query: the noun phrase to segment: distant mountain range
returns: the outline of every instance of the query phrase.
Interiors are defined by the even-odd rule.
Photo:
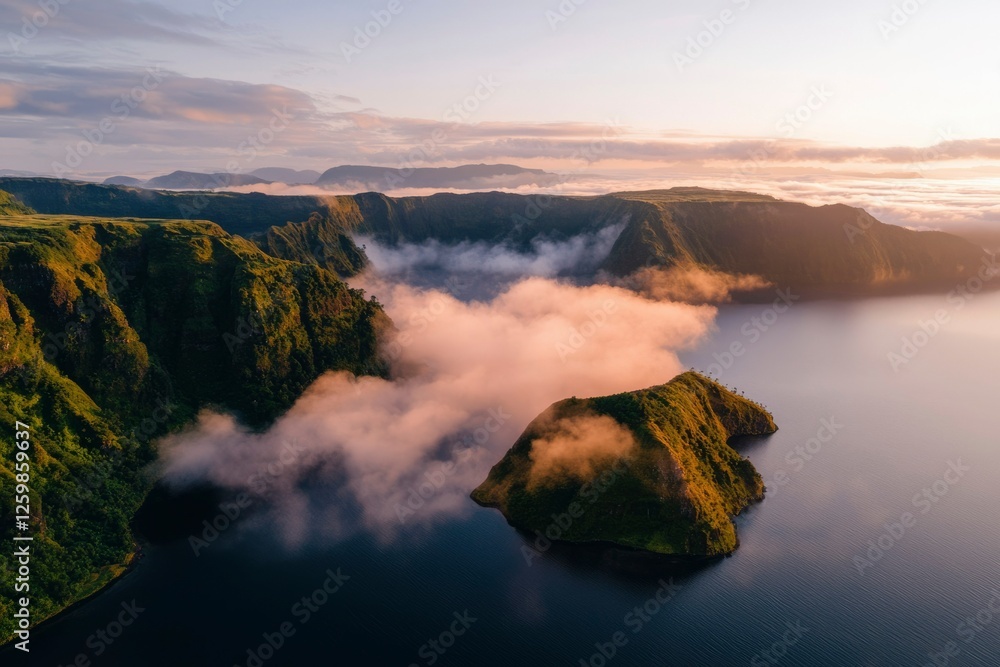
[[[413,188],[432,189],[458,187],[472,189],[482,187],[515,187],[527,185],[552,185],[558,176],[541,170],[526,169],[511,165],[490,165],[480,164],[456,167],[397,169],[379,167],[347,166],[336,167],[327,171],[316,181],[316,185],[344,187],[363,186],[359,189],[378,192],[403,188]]]
[[[251,172],[252,175],[271,182],[278,182],[291,185],[308,184],[314,184],[320,179],[320,172],[312,170],[298,170],[283,168],[261,168]]]
[[[268,184],[270,182],[253,175],[245,174],[213,173],[209,174],[181,171],[175,171],[173,173],[148,180],[141,187],[149,189],[193,190],[214,189],[252,185]]]
[[[116,185],[130,187],[141,187],[145,182],[144,180],[126,176],[116,176],[106,179],[103,183],[106,185]]]
[[[258,169],[248,174],[208,173],[177,171],[147,180],[121,175],[108,178],[103,184],[152,189],[175,190],[212,190],[251,185],[266,185],[274,183],[289,185],[313,185],[334,189],[378,192],[403,188],[442,189],[454,188],[473,189],[511,188],[530,185],[550,185],[556,182],[557,175],[540,170],[527,169],[513,165],[478,165],[405,169],[350,165],[334,167],[321,174],[317,171],[267,167]],[[33,176],[27,173],[0,173],[0,176]]]

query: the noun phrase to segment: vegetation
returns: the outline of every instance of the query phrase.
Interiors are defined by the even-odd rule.
[[[777,429],[770,414],[760,406],[737,395],[697,373],[688,372],[659,387],[602,398],[566,400],[556,404],[535,420],[472,495],[475,502],[500,509],[512,525],[527,530],[545,532],[554,522],[553,516],[565,515],[575,501],[583,507],[582,515],[561,528],[560,539],[572,542],[605,542],[665,554],[699,556],[714,556],[731,553],[739,546],[732,518],[753,502],[763,500],[764,484],[758,472],[727,443],[735,436],[771,434]],[[619,462],[604,461],[588,480],[566,474],[541,485],[531,483],[532,453],[535,442],[551,433],[552,424],[589,415],[608,416],[629,430],[637,443]],[[600,492],[602,479],[617,478]],[[625,471],[611,477],[615,467]]]
[[[165,192],[37,178],[0,178],[0,186],[42,213],[108,216],[140,215],[149,218],[194,217],[216,221],[225,231],[252,239],[273,256],[318,265],[346,276],[358,272],[368,261],[352,239],[360,233],[387,245],[434,240],[447,244],[480,241],[528,250],[537,238],[560,240],[622,224],[623,230],[599,271],[623,277],[645,268],[698,267],[713,272],[756,276],[805,296],[846,295],[895,291],[950,290],[979,271],[984,256],[981,246],[941,232],[918,232],[880,223],[860,209],[840,205],[814,207],[750,193],[687,188],[614,194],[600,197],[537,197],[494,192],[462,195],[442,194],[425,197],[393,198],[374,193],[333,197],[281,197],[223,192]]]
[[[622,195],[634,203],[633,215],[602,268],[621,277],[646,267],[698,266],[730,274],[757,275],[781,288],[789,288],[808,296],[832,294],[852,295],[880,291],[951,289],[980,270],[984,255],[981,248],[960,238],[939,232],[919,232],[881,223],[862,210],[842,205],[815,207],[744,193],[725,193],[693,188]]]
[[[0,216],[34,214],[33,210],[23,204],[9,193],[0,190]]]
[[[291,221],[300,222],[307,221],[313,212],[325,212],[327,198],[306,196],[268,196],[256,193],[244,194],[225,192],[180,192],[147,190],[134,187],[77,182],[46,178],[22,178],[0,177],[0,187],[40,213],[52,215],[77,215],[115,218],[135,216],[150,219],[186,219],[211,220],[230,233],[247,237],[266,232],[270,227]]]
[[[310,383],[328,369],[384,375],[387,371],[377,354],[377,336],[390,324],[379,305],[320,267],[272,258],[249,241],[229,235],[215,224],[204,222],[15,215],[0,218],[0,425],[9,433],[0,439],[0,537],[7,541],[13,527],[13,425],[16,420],[32,424],[31,525],[35,537],[30,597],[36,623],[93,592],[122,571],[135,549],[128,524],[152,483],[143,472],[154,457],[152,438],[191,420],[200,408],[211,404],[238,413],[249,425],[262,426],[285,411]],[[0,554],[0,642],[12,637],[13,563],[8,553]]]
[[[258,245],[273,256],[309,264],[315,264],[345,277],[353,276],[361,272],[368,263],[368,258],[345,231],[342,222],[328,212],[324,213],[315,212],[303,223],[289,223],[285,225],[272,227],[264,234],[256,238]]]

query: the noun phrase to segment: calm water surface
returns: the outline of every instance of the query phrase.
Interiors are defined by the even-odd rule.
[[[196,559],[184,539],[149,546],[142,566],[109,590],[34,633],[32,665],[69,665],[82,653],[96,666],[212,666],[413,665],[473,666],[605,664],[594,653],[621,631],[627,641],[606,664],[626,666],[832,665],[924,665],[953,642],[951,658],[937,657],[937,665],[1000,665],[1000,612],[1000,560],[1000,444],[997,387],[1000,376],[1000,295],[983,295],[958,312],[942,297],[901,298],[858,302],[797,304],[756,339],[754,319],[767,315],[763,306],[724,307],[714,336],[682,361],[705,370],[736,341],[744,350],[719,377],[772,409],[781,430],[772,438],[746,443],[746,452],[769,484],[768,499],[738,518],[742,546],[734,556],[704,567],[682,568],[661,562],[611,566],[599,553],[556,549],[528,567],[520,553],[525,540],[494,511],[471,507],[467,517],[444,524],[422,538],[386,546],[365,535],[289,553],[275,542],[272,529],[231,531]],[[895,373],[887,357],[941,308],[952,320]],[[351,578],[304,622],[292,605],[324,585],[328,569]],[[123,603],[134,600],[146,610],[105,650],[90,636],[117,618]],[[256,663],[246,654],[287,621],[296,631],[269,659]],[[467,610],[469,629],[441,654],[421,647],[444,632]],[[650,603],[644,621],[626,614],[651,600],[664,578],[680,586],[669,603]],[[10,651],[0,655],[4,665],[14,661]]]

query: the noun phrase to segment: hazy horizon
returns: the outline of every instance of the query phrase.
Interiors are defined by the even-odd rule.
[[[0,5],[0,17],[10,29],[0,48],[0,131],[6,145],[0,168],[91,180],[117,175],[152,176],[179,170],[245,173],[263,167],[325,170],[340,163],[403,168],[503,162],[570,175],[563,190],[572,195],[617,189],[625,179],[659,187],[702,182],[758,188],[773,181],[790,194],[823,180],[827,190],[854,203],[852,181],[870,181],[886,193],[887,209],[921,209],[893,213],[906,224],[934,224],[921,201],[957,183],[960,190],[986,194],[1000,184],[1000,134],[989,111],[1000,102],[1000,47],[984,34],[1000,8],[972,0],[952,4],[852,2],[808,8],[788,2],[722,1],[708,7],[688,0],[665,8],[647,0],[609,4],[580,0],[505,3],[502,9],[375,1],[350,7],[303,1],[293,13],[248,0],[156,2],[55,3],[49,8],[27,0],[13,0]],[[930,212],[954,218],[965,206],[961,196]],[[960,221],[996,220],[989,206]],[[973,48],[976,61],[993,66],[969,68]],[[642,22],[619,20],[639,14]]]

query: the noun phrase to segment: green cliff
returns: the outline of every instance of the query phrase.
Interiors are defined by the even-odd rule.
[[[195,217],[214,221],[228,232],[249,238],[272,256],[318,265],[348,277],[362,269],[368,260],[353,239],[360,234],[386,245],[435,241],[445,244],[481,242],[528,250],[535,239],[563,240],[620,225],[622,231],[593,279],[598,280],[605,274],[624,278],[642,269],[698,268],[718,273],[758,276],[780,288],[789,288],[805,296],[850,295],[913,291],[949,291],[981,269],[984,253],[979,245],[942,232],[919,232],[881,223],[861,209],[840,205],[815,207],[750,193],[687,188],[583,197],[520,195],[495,192],[395,198],[375,193],[332,197],[282,197],[222,192],[165,192],[37,178],[7,178],[0,178],[1,186],[41,213],[107,216],[136,215],[149,218]]]
[[[263,426],[284,412],[318,376],[329,369],[383,375],[387,372],[377,353],[377,336],[390,323],[378,304],[320,267],[277,259],[209,222],[106,219],[40,216],[0,216],[0,426],[7,431],[0,441],[0,535],[7,544],[14,524],[14,421],[32,424],[31,531],[35,538],[30,597],[36,622],[89,595],[122,571],[135,549],[128,524],[153,482],[142,471],[154,458],[152,439],[191,420],[202,407],[213,406],[236,412],[248,425]],[[0,555],[0,642],[12,636],[13,562],[8,552]]]
[[[0,190],[0,216],[23,215],[36,213],[33,210],[23,204],[9,193],[4,191]]]
[[[640,391],[599,398],[566,400],[554,405],[534,421],[471,496],[479,504],[499,509],[514,527],[544,533],[576,504],[570,527],[560,526],[559,537],[563,541],[608,543],[665,554],[693,556],[714,556],[732,553],[739,545],[732,517],[764,496],[764,483],[752,464],[727,444],[734,436],[770,434],[777,430],[771,416],[762,407],[695,373],[685,373],[667,384]]]
[[[787,287],[809,294],[862,294],[874,291],[951,289],[980,270],[984,257],[983,249],[958,237],[940,232],[918,232],[880,222],[862,210],[842,205],[816,207],[745,193],[731,193],[691,188],[611,195],[634,203],[633,214],[602,268],[621,277],[648,266],[663,268],[695,265],[730,274],[755,274],[780,287]]]

